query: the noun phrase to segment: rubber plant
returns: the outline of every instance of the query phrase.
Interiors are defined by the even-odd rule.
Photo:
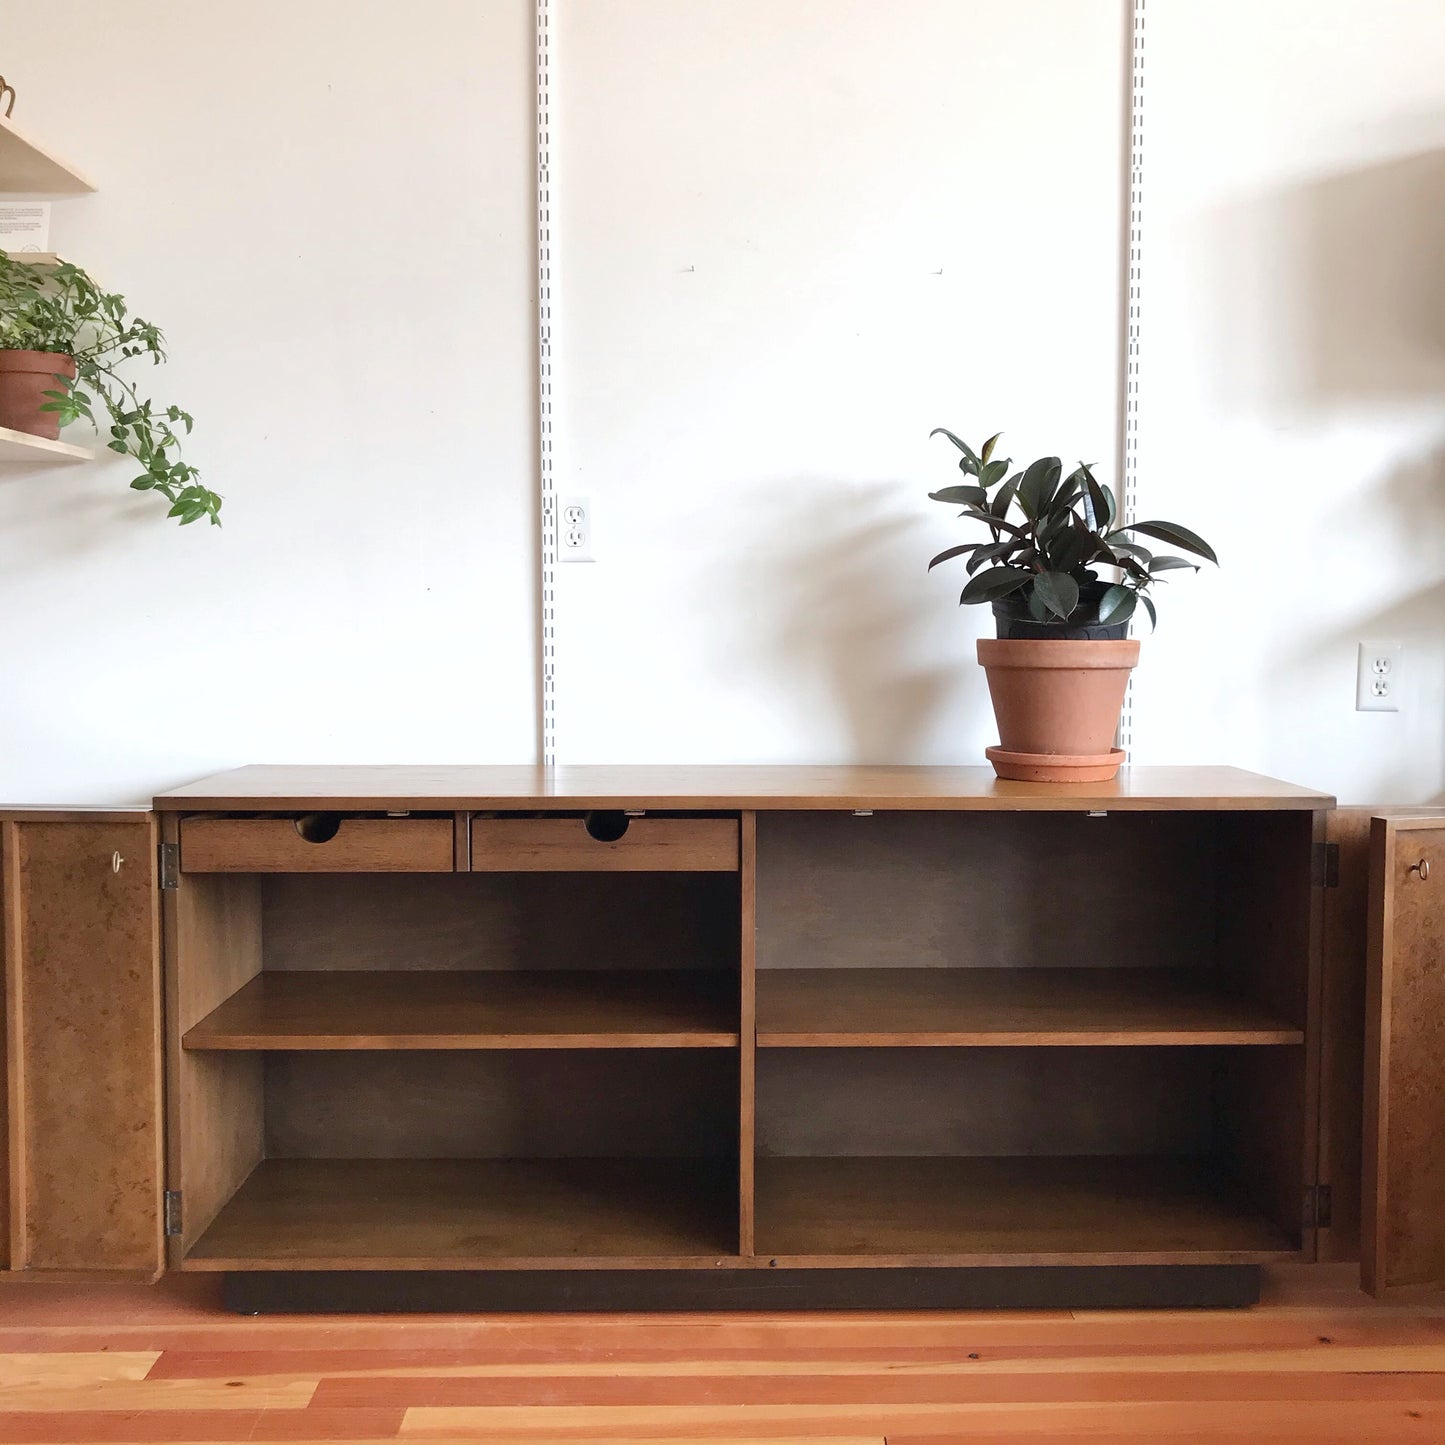
[[[945,427],[930,434],[946,436],[961,453],[959,468],[974,481],[929,493],[934,501],[962,505],[960,515],[988,529],[985,539],[950,547],[933,558],[928,567],[964,556],[970,577],[960,596],[960,604],[992,603],[1009,597],[1025,605],[1034,622],[1065,628],[1094,624],[1117,628],[1128,622],[1141,602],[1154,624],[1158,614],[1148,591],[1172,571],[1199,569],[1199,562],[1177,555],[1156,555],[1138,541],[1143,535],[1215,564],[1218,559],[1209,544],[1187,528],[1169,521],[1121,522],[1114,492],[1096,479],[1092,466],[1082,462],[1066,476],[1059,457],[1043,457],[1014,472],[1011,461],[994,457],[1001,433],[990,438],[976,451]],[[1116,581],[1102,581],[1096,568],[1115,569]]]
[[[103,291],[83,269],[70,263],[34,264],[0,253],[0,396],[6,411],[0,423],[40,435],[57,436],[59,429],[81,420],[108,432],[108,449],[139,463],[140,471],[129,484],[136,490],[153,492],[170,503],[167,515],[186,525],[204,518],[219,526],[222,498],[201,484],[199,470],[183,459],[181,436],[190,434],[194,419],[177,405],[159,406],[143,394],[127,372],[148,359],[153,366],[166,361],[165,339],[159,327],[132,314],[123,296]]]
[[[996,434],[976,450],[947,429],[937,428],[959,450],[966,482],[929,493],[933,500],[961,507],[960,516],[984,529],[981,539],[945,548],[928,566],[963,557],[969,577],[959,599],[962,604],[992,604],[998,637],[977,640],[978,660],[985,670],[1002,741],[985,751],[1000,778],[1029,782],[1101,782],[1116,776],[1124,755],[1114,742],[1129,676],[1139,657],[1139,643],[1127,637],[1130,622],[1141,603],[1153,624],[1158,618],[1150,590],[1175,571],[1199,569],[1200,561],[1218,562],[1212,547],[1190,529],[1171,521],[1121,521],[1115,493],[1083,462],[1066,474],[1058,456],[1041,457],[1018,470],[995,454],[1000,437]],[[1177,550],[1157,555],[1140,540],[1160,541]]]

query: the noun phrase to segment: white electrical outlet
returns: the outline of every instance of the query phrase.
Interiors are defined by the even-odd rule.
[[[558,528],[558,562],[593,562],[592,510],[589,497],[572,496],[561,499]]]
[[[1378,641],[1359,643],[1356,710],[1363,711],[1396,712],[1400,710],[1400,699],[1403,682],[1403,644],[1399,642]]]

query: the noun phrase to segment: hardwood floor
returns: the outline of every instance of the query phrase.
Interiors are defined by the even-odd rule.
[[[944,1445],[948,1442],[1307,1442],[1311,1445],[1436,1445],[1445,1438],[1445,1298],[1381,1307],[1357,1293],[1350,1269],[1272,1270],[1266,1305],[1249,1311],[1206,1313],[994,1313],[683,1315],[235,1317],[219,1310],[215,1280],[191,1276],[146,1286],[0,1286],[0,1442],[476,1440],[495,1445],[565,1441],[735,1441],[835,1445]]]

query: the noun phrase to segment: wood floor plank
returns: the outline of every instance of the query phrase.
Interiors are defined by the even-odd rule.
[[[0,1413],[0,1445],[66,1445],[79,1440],[99,1445],[129,1445],[138,1442],[317,1441],[395,1440],[403,1416],[400,1410],[334,1410],[307,1408],[295,1409],[180,1410],[24,1411]]]
[[[161,1357],[158,1351],[79,1351],[67,1353],[15,1352],[0,1354],[0,1390],[58,1385],[74,1385],[122,1380],[139,1380],[146,1377]]]
[[[1048,1373],[1248,1372],[1259,1373],[1289,1371],[1312,1373],[1385,1371],[1395,1373],[1445,1371],[1445,1341],[1430,1343],[1288,1348],[1251,1347],[1241,1350],[1182,1351],[1176,1348],[1105,1355],[1083,1347],[1070,1350],[979,1350],[945,1360],[913,1361],[879,1352],[873,1358],[843,1361],[782,1359],[731,1359],[703,1358],[637,1362],[602,1359],[581,1362],[568,1359],[543,1363],[497,1363],[488,1359],[442,1365],[371,1366],[356,1372],[343,1368],[318,1371],[333,1378],[352,1375],[547,1379],[574,1378],[700,1378],[716,1376],[901,1378],[914,1380],[985,1373],[1043,1374]]]
[[[965,1345],[890,1348],[886,1340],[869,1347],[791,1347],[784,1358],[732,1347],[684,1352],[598,1346],[560,1351],[540,1347],[480,1345],[469,1349],[395,1350],[331,1350],[300,1346],[295,1349],[171,1349],[161,1353],[148,1378],[207,1378],[221,1374],[334,1376],[415,1374],[455,1375],[696,1373],[697,1367],[746,1373],[837,1373],[847,1367],[909,1373],[924,1365],[950,1366],[967,1360],[1092,1355],[1117,1349],[1117,1341],[1092,1342],[1081,1337],[1070,1344],[1045,1345],[998,1343],[979,1335]],[[1349,1339],[1325,1342],[1303,1335],[1277,1343],[1244,1338],[1229,1342],[1250,1350],[1291,1349],[1315,1353],[1350,1347]],[[1400,1336],[1382,1340],[1376,1333],[1352,1341],[1359,1345],[1381,1344],[1394,1348],[1445,1343],[1437,1332],[1435,1338]],[[1179,1345],[1133,1345],[1129,1355],[1140,1358],[1178,1353]]]
[[[0,1415],[22,1411],[205,1410],[283,1408],[300,1409],[309,1404],[318,1384],[317,1379],[250,1379],[236,1377],[200,1380],[168,1380],[126,1379],[9,1386],[0,1392]]]
[[[320,1385],[314,1404],[331,1409],[364,1409],[484,1406],[665,1406],[699,1404],[764,1407],[818,1404],[872,1406],[927,1404],[1036,1403],[1135,1401],[1292,1401],[1312,1405],[1327,1401],[1393,1401],[1403,1393],[1434,1402],[1445,1401],[1445,1376],[1378,1374],[1317,1375],[1304,1372],[1210,1373],[1187,1372],[1034,1374],[959,1374],[921,1378],[875,1374],[863,1377],[750,1375],[689,1377],[448,1379],[407,1377],[326,1379]]]
[[[891,1445],[912,1435],[972,1439],[980,1431],[1041,1436],[1111,1430],[1125,1437],[1171,1441],[1186,1429],[1206,1438],[1209,1430],[1238,1432],[1244,1423],[1239,1403],[1162,1402],[1067,1404],[925,1404],[877,1410],[852,1404],[749,1407],[702,1404],[682,1406],[426,1407],[408,1409],[400,1431],[403,1439],[482,1438],[492,1444],[510,1437],[522,1440],[588,1440],[600,1435],[652,1440],[715,1439],[730,1436],[745,1439],[790,1433],[802,1436],[836,1434],[840,1428],[883,1433]],[[1361,1445],[1393,1445],[1397,1441],[1438,1442],[1445,1427],[1445,1405],[1406,1398],[1386,1404],[1330,1402],[1312,1409],[1296,1401],[1249,1403],[1247,1426],[1265,1440],[1313,1441],[1322,1426],[1338,1431],[1353,1428]]]
[[[1424,1344],[1445,1342],[1445,1318],[1401,1311],[1349,1310],[1278,1312],[1271,1310],[1043,1319],[929,1312],[918,1315],[718,1316],[710,1325],[682,1316],[405,1316],[343,1316],[240,1318],[223,1314],[182,1324],[0,1326],[0,1350],[154,1350],[266,1356],[341,1348],[385,1351],[404,1339],[408,1351],[481,1351],[494,1363],[605,1360],[648,1362],[705,1357],[719,1359],[863,1360],[889,1357],[904,1361],[946,1360],[976,1352],[1154,1352],[1166,1348],[1328,1347],[1352,1344]]]

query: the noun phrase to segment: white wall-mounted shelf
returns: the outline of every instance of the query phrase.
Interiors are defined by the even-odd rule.
[[[0,464],[34,464],[83,462],[93,460],[95,453],[93,449],[59,441],[54,441],[7,428],[0,427]]]
[[[86,176],[33,141],[10,120],[0,117],[0,192],[27,194],[79,194],[93,191],[97,188]]]

